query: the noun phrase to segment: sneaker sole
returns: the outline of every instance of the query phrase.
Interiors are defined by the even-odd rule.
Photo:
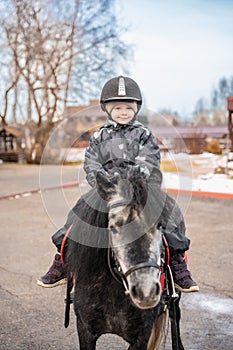
[[[67,283],[67,279],[65,278],[63,279],[62,279],[52,284],[46,284],[41,281],[42,280],[37,280],[37,285],[45,288],[51,288],[55,287],[59,285],[65,284]]]
[[[199,291],[199,287],[197,286],[193,286],[188,289],[184,289],[175,283],[176,284],[174,284],[177,289],[182,292],[186,293],[197,292]]]

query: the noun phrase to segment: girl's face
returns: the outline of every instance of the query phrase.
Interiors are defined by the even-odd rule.
[[[134,118],[135,114],[135,104],[137,103],[127,103],[121,102],[123,103],[118,103],[112,108],[111,113],[111,118],[116,122],[119,124],[127,124]]]

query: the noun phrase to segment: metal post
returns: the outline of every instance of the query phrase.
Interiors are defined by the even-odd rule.
[[[232,116],[233,112],[231,111],[229,111],[228,122],[229,140],[230,139],[231,144],[230,148],[231,147],[230,151],[233,152],[233,131]]]
[[[233,96],[227,98],[227,105],[229,114],[228,117],[228,126],[229,138],[231,143],[230,147],[230,151],[233,152],[233,122],[232,118],[233,110]]]

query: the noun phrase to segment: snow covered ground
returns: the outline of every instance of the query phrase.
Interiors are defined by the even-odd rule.
[[[222,193],[229,193],[233,194],[233,179],[230,179],[227,175],[221,174],[209,174],[208,176],[196,178],[192,179],[188,177],[171,173],[164,173],[163,187],[169,189],[177,189],[191,191],[213,192]]]
[[[164,179],[163,182],[163,187],[170,189],[176,189],[192,191],[214,192],[221,193],[228,193],[233,194],[233,162],[227,162],[226,156],[222,156],[206,153],[198,155],[177,154],[172,154],[168,156],[177,166],[177,168],[181,167],[181,170],[177,173],[163,172]],[[218,170],[222,170],[223,173],[225,169],[227,164],[227,174],[222,174],[214,173]],[[182,172],[182,163],[187,167]]]
[[[190,155],[181,153],[176,154],[170,153],[163,157],[165,160],[169,160],[174,163],[178,170],[178,172],[163,172],[163,187],[167,189],[173,189],[189,191],[215,192],[220,193],[229,193],[233,194],[233,162],[227,162],[226,156],[205,153],[198,155]],[[84,157],[84,149],[80,149],[78,153],[74,148],[69,150],[66,159],[68,162],[83,161]],[[229,174],[216,174],[216,169],[222,168],[223,173],[226,168],[226,164],[228,166]]]

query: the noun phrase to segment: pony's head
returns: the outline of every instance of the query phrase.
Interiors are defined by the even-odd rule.
[[[128,288],[131,299],[136,306],[142,309],[146,309],[154,307],[158,304],[161,295],[160,276],[160,272],[162,245],[162,238],[161,233],[157,228],[158,221],[153,222],[148,216],[148,212],[147,208],[148,202],[148,185],[145,177],[137,166],[129,166],[123,167],[113,168],[110,174],[103,172],[97,173],[97,187],[99,192],[103,199],[107,201],[109,209],[109,225],[110,245],[112,250],[119,265]]]

